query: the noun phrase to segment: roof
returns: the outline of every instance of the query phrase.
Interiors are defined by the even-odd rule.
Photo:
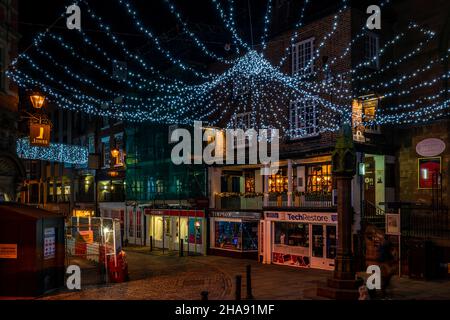
[[[22,204],[14,203],[0,203],[0,219],[4,217],[13,215],[16,216],[20,215],[25,218],[36,220],[50,218],[63,218],[65,217],[61,214],[54,213],[46,210],[35,207]]]

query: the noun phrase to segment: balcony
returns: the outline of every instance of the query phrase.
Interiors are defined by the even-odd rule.
[[[124,202],[125,200],[125,196],[123,192],[113,192],[115,193],[107,192],[100,192],[98,196],[99,196],[98,201],[101,202]]]
[[[290,208],[306,210],[310,209],[314,210],[319,209],[336,209],[336,205],[333,203],[331,194],[306,194],[300,193],[298,194],[294,193],[292,197],[292,205],[289,207],[287,193],[282,193],[280,194],[270,194],[269,199],[268,208]]]
[[[332,209],[336,209],[336,205],[333,203],[331,195],[316,194],[318,195],[311,194],[309,195],[294,195],[292,199],[292,206],[288,205],[287,193],[275,194],[269,194],[268,206],[264,208],[264,199],[263,195],[257,194],[246,195],[229,193],[215,196],[216,209],[229,210],[262,210],[263,208],[280,209],[286,208],[307,210],[310,209],[314,210],[321,209],[329,210]]]
[[[231,194],[219,195],[215,196],[216,209],[229,210],[261,210],[263,206],[263,195],[247,195],[233,194],[229,193]]]
[[[76,201],[79,202],[86,203],[95,202],[94,192],[87,193],[81,192],[76,194]]]

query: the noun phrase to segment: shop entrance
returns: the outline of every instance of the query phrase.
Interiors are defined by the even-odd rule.
[[[314,268],[334,270],[334,260],[336,256],[337,239],[336,230],[336,226],[328,225],[311,225],[311,267]]]
[[[266,245],[263,254],[263,262],[270,263],[288,265],[298,267],[314,268],[328,270],[334,270],[335,266],[334,260],[336,256],[338,232],[337,227],[337,213],[331,212],[264,212],[264,233],[270,237],[264,236],[262,240]]]
[[[147,229],[148,244],[149,246],[151,241],[154,249],[166,250],[167,252],[180,250],[181,240],[183,240],[183,252],[186,254],[203,254],[204,252],[203,230],[205,221],[204,217],[191,217],[184,215],[180,215],[184,212],[173,211],[173,215],[149,215]],[[167,213],[172,213],[171,211],[167,211]]]

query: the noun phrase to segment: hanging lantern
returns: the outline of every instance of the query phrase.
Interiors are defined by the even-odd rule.
[[[30,99],[32,104],[35,109],[40,109],[42,108],[45,101],[45,96],[38,93],[32,93],[34,94],[30,95]]]

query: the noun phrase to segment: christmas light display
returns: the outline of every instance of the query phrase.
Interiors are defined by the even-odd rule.
[[[23,159],[33,159],[40,160],[51,161],[69,164],[85,165],[88,161],[88,149],[85,147],[56,143],[50,143],[50,147],[44,147],[30,146],[29,139],[27,138],[23,138],[17,140],[16,152],[19,157]]]
[[[321,65],[316,65],[325,47],[336,36],[347,8],[347,0],[341,0],[341,7],[331,18],[329,29],[320,39],[316,39],[310,60],[294,75],[282,72],[293,45],[298,41],[305,14],[311,0],[305,0],[300,10],[298,19],[289,38],[289,45],[281,51],[282,55],[279,61],[270,61],[264,56],[268,46],[274,0],[267,0],[261,35],[258,44],[249,45],[238,32],[235,16],[234,0],[227,1],[227,9],[217,0],[211,0],[214,9],[229,34],[237,57],[227,58],[210,49],[190,27],[183,15],[179,12],[173,0],[163,0],[170,14],[176,18],[184,33],[207,59],[223,66],[220,72],[201,70],[182,60],[165,47],[160,39],[133,6],[130,0],[117,0],[134,27],[149,40],[160,56],[191,80],[187,81],[184,77],[170,77],[138,53],[132,51],[124,40],[84,0],[77,2],[104,34],[110,43],[106,44],[92,39],[82,30],[74,33],[92,55],[84,54],[60,34],[50,31],[38,34],[33,43],[33,53],[22,53],[6,74],[20,86],[27,88],[39,88],[58,106],[71,110],[79,110],[92,114],[138,122],[147,121],[182,124],[200,120],[212,125],[223,124],[229,128],[235,125],[239,114],[250,113],[250,126],[257,128],[278,127],[290,132],[289,106],[294,102],[304,100],[320,106],[315,126],[317,132],[336,130],[342,123],[351,121],[352,108],[351,101],[360,96],[374,93],[387,101],[376,113],[375,117],[367,120],[370,124],[409,124],[420,123],[444,116],[448,110],[448,89],[439,87],[439,82],[448,81],[449,73],[435,74],[427,78],[428,72],[448,58],[450,51],[438,58],[433,58],[424,65],[404,69],[398,74],[392,73],[424,51],[435,38],[435,33],[413,23],[380,46],[378,54],[362,61],[344,71],[335,71],[337,64],[348,56],[356,45],[362,43],[367,35],[365,24],[340,52]],[[421,40],[398,57],[390,59],[384,57],[412,34],[423,36]],[[126,78],[116,78],[111,72],[111,66],[125,58],[127,62]],[[80,70],[51,50],[56,45],[75,61],[82,62],[88,71]],[[426,93],[412,101],[407,99],[414,91],[427,89]],[[377,69],[369,67],[382,59],[382,63]],[[123,90],[117,90],[110,82],[120,85]],[[384,7],[390,1],[386,0],[379,4]],[[400,103],[393,98],[404,98]],[[314,64],[313,72],[303,72],[311,69]],[[51,70],[44,66],[51,65]]]

